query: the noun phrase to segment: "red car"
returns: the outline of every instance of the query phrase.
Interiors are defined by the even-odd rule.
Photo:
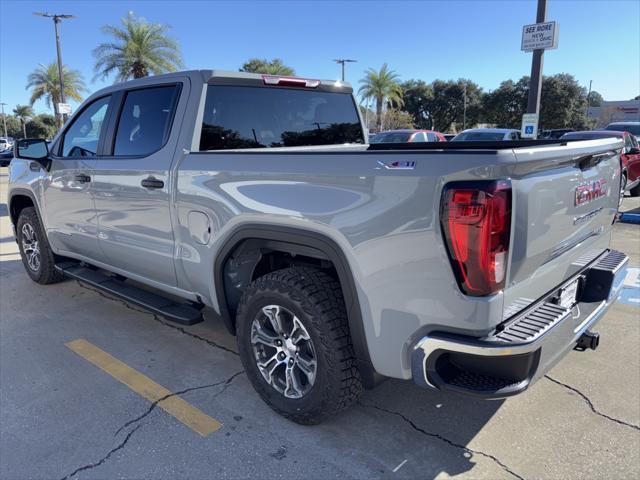
[[[401,130],[392,130],[379,133],[370,139],[370,143],[404,143],[427,142],[446,142],[446,139],[442,133],[430,130],[403,129]]]
[[[627,190],[632,197],[640,196],[640,146],[635,136],[629,132],[623,131],[610,131],[592,131],[570,132],[559,138],[570,140],[588,140],[615,137],[623,139],[625,143],[623,153],[621,156],[622,179],[621,188],[621,197]]]

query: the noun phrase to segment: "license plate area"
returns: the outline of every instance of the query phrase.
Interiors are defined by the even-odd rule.
[[[573,281],[567,285],[561,288],[556,299],[556,304],[563,308],[570,309],[577,303],[577,296],[579,288],[580,282],[580,278],[578,278]]]

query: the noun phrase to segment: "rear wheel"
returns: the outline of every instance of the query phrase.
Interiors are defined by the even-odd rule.
[[[257,279],[246,290],[239,306],[237,318],[238,345],[241,358],[249,379],[264,401],[278,413],[300,424],[316,424],[348,407],[357,399],[361,391],[361,383],[350,338],[345,308],[339,283],[328,275],[316,269],[294,267],[273,272]]]
[[[16,231],[19,249],[23,264],[27,273],[33,281],[42,284],[48,284],[58,282],[64,278],[62,274],[55,269],[55,259],[36,211],[34,207],[28,207],[23,209],[20,213],[17,224]]]
[[[636,197],[640,196],[640,183],[630,190],[630,194],[632,197]]]

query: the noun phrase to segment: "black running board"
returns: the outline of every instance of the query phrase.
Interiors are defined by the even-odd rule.
[[[202,322],[203,318],[201,310],[188,304],[176,302],[160,295],[155,294],[126,283],[126,281],[107,275],[99,270],[94,269],[75,262],[65,262],[55,265],[56,269],[65,275],[129,302],[159,315],[170,321],[184,325],[192,325]]]

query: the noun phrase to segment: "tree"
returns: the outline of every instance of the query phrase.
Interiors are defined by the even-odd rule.
[[[239,70],[242,72],[257,73],[273,75],[294,76],[296,71],[292,68],[284,64],[282,59],[276,58],[270,61],[263,59],[253,58],[245,62]]]
[[[494,124],[500,128],[512,128],[520,125],[522,116],[526,109],[528,92],[528,77],[524,77],[516,83],[511,80],[503,81],[497,89],[487,93],[482,97],[483,119],[485,122]]]
[[[6,122],[7,128],[7,136],[15,138],[20,138],[23,134],[20,122],[15,116],[11,115],[5,113],[3,117],[0,113],[0,127],[3,127],[4,122]],[[4,130],[0,129],[1,134],[4,135]]]
[[[394,108],[388,108],[383,114],[381,131],[382,130],[409,129],[414,127],[413,117],[410,113]]]
[[[430,84],[433,92],[433,99],[428,103],[428,107],[432,121],[433,129],[444,132],[448,131],[452,126],[456,127],[462,127],[465,119],[465,88],[466,90],[466,126],[468,127],[473,125],[479,121],[482,108],[481,102],[482,92],[481,88],[471,80],[465,79],[458,79],[457,81],[451,80],[448,81],[436,80]]]
[[[583,129],[588,127],[585,110],[587,90],[579,84],[573,76],[565,73],[562,73],[543,78],[541,97],[540,118],[539,123],[541,127],[546,129],[557,128],[566,128]]]
[[[26,123],[30,121],[34,115],[34,113],[31,106],[25,105],[17,105],[13,112],[15,117],[19,120],[22,127],[23,138],[27,138],[26,127]]]
[[[95,78],[105,78],[116,72],[116,82],[136,78],[146,77],[150,74],[156,75],[175,71],[183,65],[182,57],[178,43],[166,35],[170,27],[168,25],[149,23],[143,18],[138,18],[130,11],[127,16],[122,19],[123,28],[107,25],[102,27],[102,32],[113,37],[116,41],[103,43],[93,50],[93,54],[96,59],[95,70],[96,74]]]
[[[385,62],[382,66],[379,71],[369,68],[366,73],[364,78],[360,80],[361,86],[358,91],[364,100],[373,98],[376,103],[376,116],[378,120],[379,129],[382,127],[382,110],[386,103],[390,106],[403,106],[402,89],[399,82],[399,77],[393,70],[389,70],[388,66]]]
[[[51,139],[56,134],[57,128],[57,123],[54,116],[46,114],[35,115],[26,126],[27,138],[38,138]]]
[[[591,91],[588,95],[587,100],[589,108],[590,107],[597,107],[601,106],[604,99],[600,93],[596,91]]]
[[[425,129],[433,129],[433,120],[431,116],[430,106],[434,96],[432,87],[421,80],[408,80],[402,84],[404,110],[412,116],[416,128]]]
[[[41,64],[37,69],[28,75],[26,89],[31,89],[30,105],[41,99],[44,99],[48,107],[53,109],[57,114],[57,104],[61,101],[58,68],[56,63],[52,63],[46,66]],[[76,70],[69,70],[66,65],[63,65],[63,75],[65,95],[67,99],[71,99],[78,102],[82,100],[82,94],[86,89],[81,73]]]

